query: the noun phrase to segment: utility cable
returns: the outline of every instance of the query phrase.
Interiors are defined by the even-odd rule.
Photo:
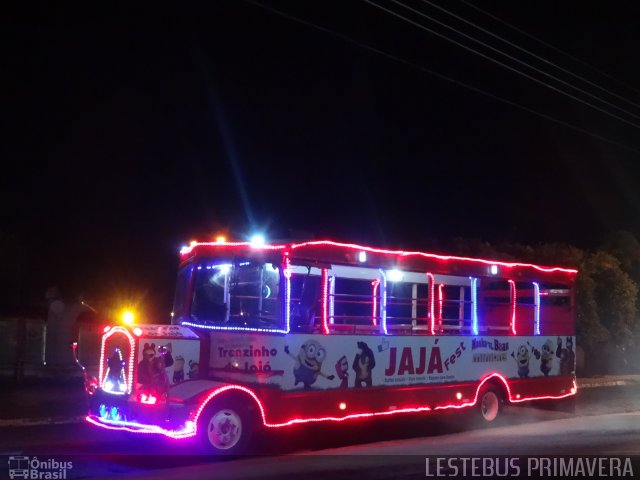
[[[379,49],[340,33],[300,18],[290,14],[252,0],[244,0],[248,3],[294,22],[307,26],[340,39],[346,42],[365,50],[369,51],[406,66],[409,66],[418,70],[466,89],[509,105],[570,129],[589,136],[601,141],[640,155],[640,150],[622,143],[605,137],[554,117],[550,115],[531,109],[522,105],[447,76]]]
[[[570,54],[552,45],[506,21],[478,7],[467,1],[463,0],[459,0],[459,1],[472,8],[507,26],[516,31],[565,56],[612,80],[626,87],[635,92],[640,94],[640,90],[639,90],[609,74]]]
[[[546,87],[603,113],[619,120],[627,124],[640,129],[640,125],[608,111],[590,102],[584,100],[526,73],[511,66],[462,43],[412,20],[382,6],[377,4],[370,0],[364,0],[365,2],[402,20],[448,41],[514,72]]]
[[[472,22],[436,4],[428,0],[421,0],[422,2],[430,5],[439,10],[444,12],[453,17],[507,44],[533,57],[546,64],[550,65],[563,72],[581,80],[586,83],[607,93],[612,96],[617,98],[625,102],[640,108],[640,105],[597,84],[554,63],[549,60],[534,53]],[[626,110],[620,109],[621,110],[626,112]]]

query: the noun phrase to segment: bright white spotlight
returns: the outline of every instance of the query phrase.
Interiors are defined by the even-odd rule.
[[[264,236],[260,234],[256,234],[251,237],[250,243],[252,247],[259,247],[264,246],[265,242],[265,240]]]
[[[493,275],[496,275],[498,272],[498,266],[496,265],[491,265],[490,269],[490,273]]]
[[[387,272],[387,279],[392,282],[396,282],[401,281],[403,277],[403,273],[400,271],[396,269],[388,271]]]
[[[359,262],[363,263],[366,262],[367,258],[367,255],[365,251],[361,251],[360,253],[359,251],[358,258]]]

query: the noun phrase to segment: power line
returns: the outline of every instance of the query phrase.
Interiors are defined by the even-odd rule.
[[[538,111],[529,108],[509,100],[447,76],[374,47],[332,30],[271,7],[252,0],[244,0],[248,3],[263,9],[294,22],[307,26],[338,38],[348,43],[377,54],[401,64],[411,67],[474,92],[509,105],[568,128],[597,139],[601,141],[618,147],[640,155],[640,150],[635,148],[605,137]]]
[[[489,35],[500,40],[505,43],[515,48],[532,56],[537,59],[589,84],[607,93],[612,96],[624,101],[630,104],[640,108],[640,105],[597,84],[554,63],[496,34],[438,5],[428,0],[421,0],[422,2],[430,5],[450,15],[459,20],[464,22]],[[619,109],[625,111],[627,110]]]
[[[628,84],[576,57],[552,45],[506,21],[464,0],[459,0],[459,1],[472,8],[509,27],[516,31],[565,56],[614,81],[640,94],[640,91]]]
[[[626,119],[610,112],[594,104],[584,100],[528,74],[506,64],[473,48],[463,44],[449,37],[412,20],[382,6],[377,4],[370,0],[364,0],[365,2],[402,20],[448,41],[514,72],[527,78],[548,88],[575,100],[632,126],[640,129],[640,125]],[[468,35],[458,32],[462,35],[466,36]]]

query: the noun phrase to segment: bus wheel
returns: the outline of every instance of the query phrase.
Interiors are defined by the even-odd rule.
[[[478,408],[483,424],[489,424],[494,422],[500,415],[502,404],[502,399],[501,392],[494,386],[487,386],[481,390],[478,396]]]
[[[207,451],[225,455],[236,455],[245,453],[248,447],[252,429],[249,413],[241,402],[233,403],[222,400],[214,402],[203,411],[199,420],[198,430],[202,441]]]

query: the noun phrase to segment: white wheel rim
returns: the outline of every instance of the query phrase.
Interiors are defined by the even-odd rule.
[[[484,393],[481,400],[481,406],[480,404],[481,413],[484,419],[489,422],[495,420],[498,415],[499,407],[499,400],[497,395],[494,392],[490,391]]]
[[[230,409],[223,409],[216,412],[210,419],[207,428],[208,439],[212,446],[219,450],[228,450],[237,445],[242,435],[242,422],[240,417],[237,413]]]

